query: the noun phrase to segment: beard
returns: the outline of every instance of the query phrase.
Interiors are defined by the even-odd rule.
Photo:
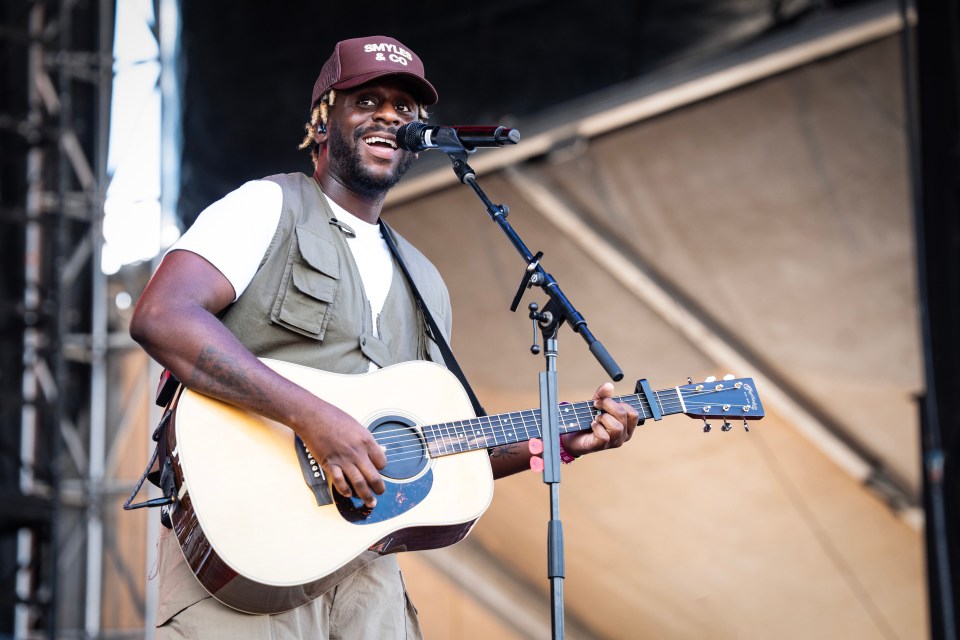
[[[377,174],[370,171],[363,165],[358,146],[364,144],[360,138],[374,131],[385,131],[385,129],[371,128],[355,131],[353,135],[353,146],[349,144],[343,131],[331,123],[330,135],[328,139],[329,149],[329,156],[332,166],[344,185],[359,195],[372,199],[381,197],[394,186],[407,172],[415,158],[413,153],[403,152],[398,163],[393,171],[387,174]]]

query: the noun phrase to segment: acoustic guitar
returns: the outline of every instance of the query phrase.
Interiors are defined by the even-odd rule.
[[[386,448],[387,465],[381,472],[387,487],[372,510],[356,499],[340,496],[323,478],[322,471],[288,427],[184,388],[176,398],[167,437],[175,474],[176,500],[169,513],[185,559],[204,588],[226,605],[253,614],[279,613],[309,602],[381,554],[444,547],[465,538],[492,500],[493,481],[487,449],[540,437],[540,409],[476,417],[466,394],[456,377],[438,364],[420,361],[403,363],[362,375],[341,375],[265,358],[264,362],[285,377],[344,410],[372,431],[374,438]],[[687,384],[654,392],[645,381],[638,382],[636,394],[616,398],[634,407],[645,421],[673,414],[722,420],[725,431],[733,419],[756,420],[765,415],[751,378]],[[590,401],[559,405],[561,433],[588,429],[597,412]]]

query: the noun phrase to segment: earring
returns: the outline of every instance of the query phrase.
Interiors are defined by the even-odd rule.
[[[327,132],[326,125],[324,122],[320,122],[317,127],[317,129],[319,133],[324,134]]]

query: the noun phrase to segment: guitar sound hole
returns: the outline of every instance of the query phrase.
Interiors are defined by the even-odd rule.
[[[369,428],[377,442],[386,448],[387,464],[385,468],[380,471],[383,476],[399,480],[415,477],[427,466],[429,459],[426,454],[426,446],[421,434],[413,422],[402,417],[388,416],[377,420]]]

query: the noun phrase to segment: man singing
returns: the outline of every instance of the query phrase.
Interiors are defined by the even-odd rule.
[[[207,208],[163,260],[140,299],[130,326],[131,335],[150,355],[190,389],[284,424],[301,438],[340,495],[356,497],[372,508],[385,487],[379,471],[386,465],[386,456],[369,431],[337,406],[278,375],[257,358],[266,357],[337,373],[356,374],[411,360],[443,361],[406,279],[384,239],[379,217],[388,191],[400,180],[417,155],[398,148],[394,136],[401,125],[426,119],[426,107],[437,102],[437,92],[426,78],[420,57],[391,37],[374,36],[341,41],[323,66],[313,90],[310,119],[302,148],[309,149],[315,170],[312,176],[299,173],[272,176],[245,184]],[[379,557],[312,602],[278,615],[249,615],[224,606],[204,590],[186,563],[172,531],[162,531],[157,638],[420,638],[416,613],[406,593],[394,554]],[[623,445],[631,436],[639,418],[635,409],[614,401],[610,383],[600,386],[593,400],[602,412],[588,430],[562,436],[563,459]],[[388,229],[430,313],[449,340],[452,316],[447,290],[436,268],[402,237]],[[529,469],[530,453],[525,445],[510,445],[490,450],[494,478]]]

